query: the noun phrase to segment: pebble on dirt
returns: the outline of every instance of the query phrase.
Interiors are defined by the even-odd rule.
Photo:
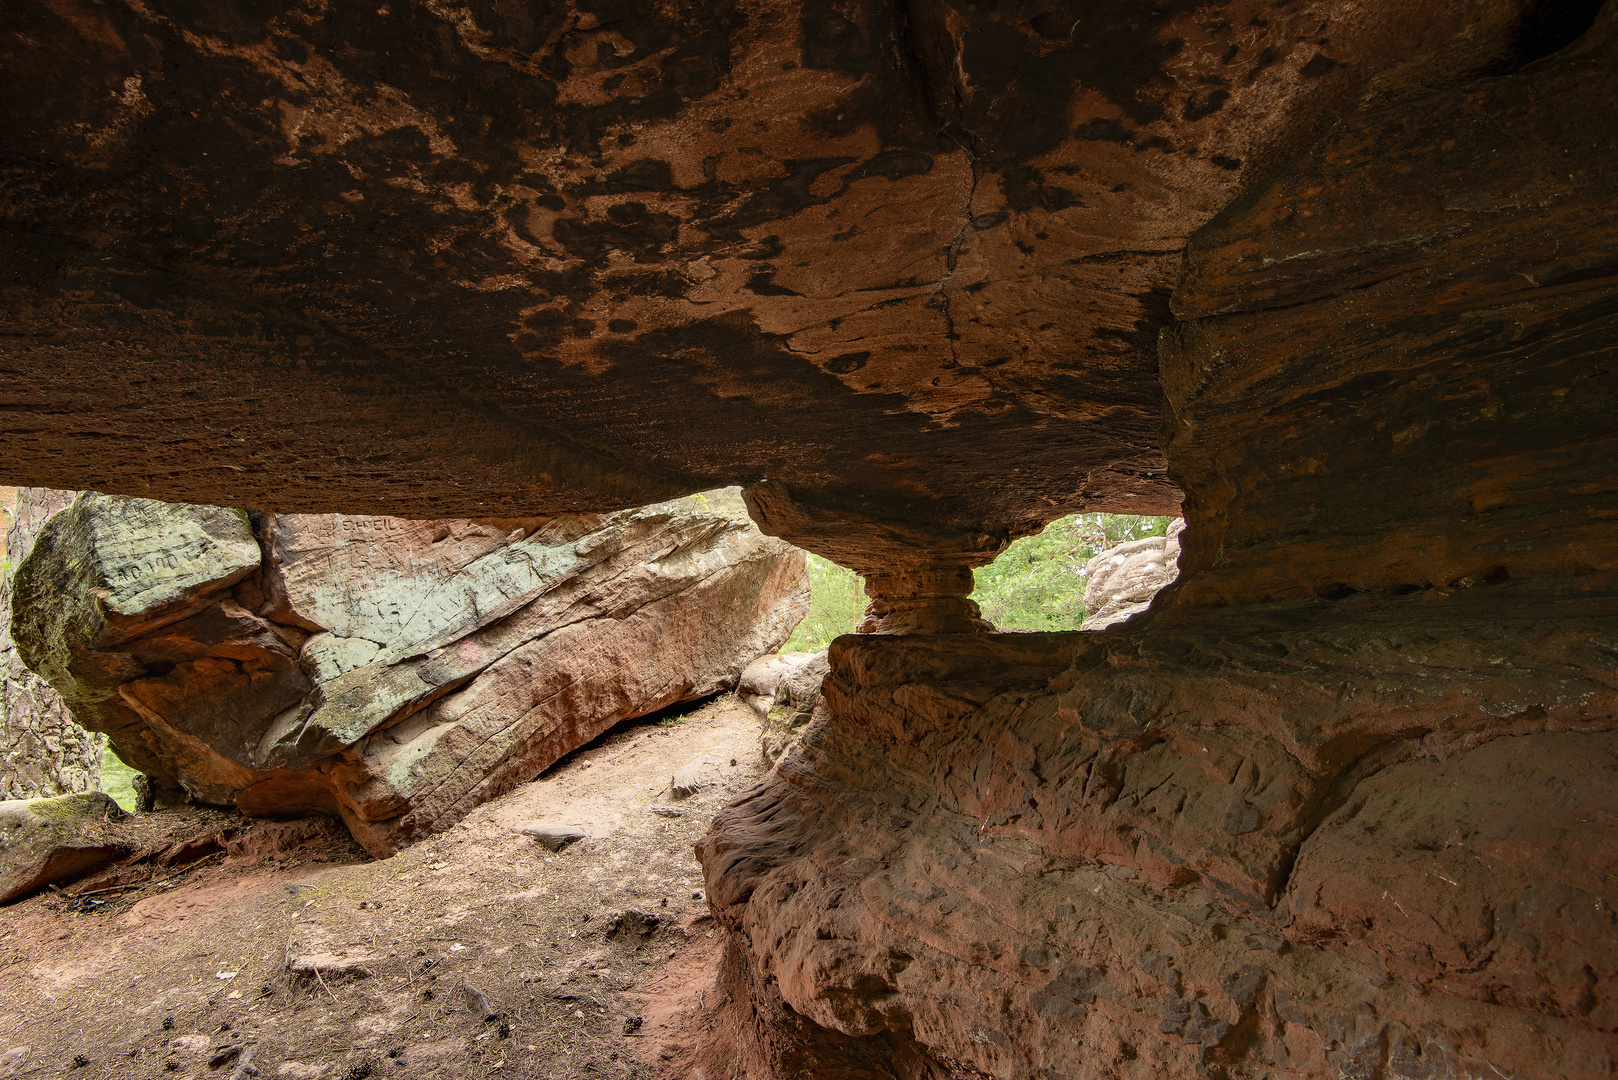
[[[585,832],[576,826],[551,824],[534,822],[517,828],[517,832],[532,837],[549,850],[556,852],[586,837]]]

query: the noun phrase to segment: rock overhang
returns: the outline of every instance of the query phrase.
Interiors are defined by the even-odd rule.
[[[1354,105],[1508,63],[1547,17],[1532,4],[1382,2],[1372,20],[1352,3],[838,4],[760,3],[343,9],[233,7],[13,13],[6,121],[9,414],[5,453],[19,479],[265,509],[376,511],[430,517],[610,509],[727,483],[774,481],[819,515],[1008,539],[1078,509],[1172,513],[1181,495],[1165,473],[1156,351],[1187,237]]]

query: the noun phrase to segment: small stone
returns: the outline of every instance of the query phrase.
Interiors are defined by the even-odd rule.
[[[671,778],[671,791],[674,798],[685,798],[704,788],[717,785],[720,778],[717,767],[705,761],[694,761],[676,771]]]
[[[586,837],[585,832],[577,826],[550,824],[535,822],[519,827],[516,831],[523,835],[532,837],[549,850],[558,851]]]

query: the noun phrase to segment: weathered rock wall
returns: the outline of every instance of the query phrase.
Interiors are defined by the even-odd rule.
[[[1618,177],[1609,104],[1618,94],[1618,4],[1587,38],[1549,62],[1352,118],[1194,238],[1162,347],[1170,471],[1186,491],[1181,577],[1146,620],[1103,634],[842,638],[832,646],[822,714],[764,784],[727,810],[699,849],[716,915],[732,934],[726,979],[740,1004],[718,1021],[754,1076],[791,1075],[820,1061],[847,1074],[914,1078],[1612,1076],[1618,1060],[1618,554],[1618,272]]]
[[[11,639],[12,574],[30,549],[45,520],[71,502],[75,492],[36,488],[12,489],[4,551],[6,566],[0,574],[0,703],[0,800],[32,799],[95,790],[99,784],[104,738],[77,725],[55,689],[23,664]]]
[[[199,799],[259,814],[314,810],[341,814],[358,840],[378,855],[457,820],[466,810],[531,777],[616,722],[733,686],[746,663],[784,642],[808,606],[802,554],[752,528],[735,491],[720,491],[621,513],[496,521],[413,521],[382,517],[269,515],[88,493],[51,521],[18,572],[14,628],[21,656],[55,686],[84,725],[107,733],[120,754],[142,771]]]

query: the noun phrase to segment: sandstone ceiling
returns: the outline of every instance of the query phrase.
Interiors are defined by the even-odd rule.
[[[1595,4],[1484,0],[1118,0],[1006,2],[795,0],[351,3],[58,0],[6,6],[0,43],[3,309],[0,458],[13,481],[285,510],[381,510],[424,517],[618,507],[723,484],[767,481],[803,521],[908,523],[989,550],[1055,516],[1087,508],[1166,513],[1179,504],[1161,455],[1157,343],[1189,234],[1281,169],[1337,117],[1557,49],[1590,23]]]

